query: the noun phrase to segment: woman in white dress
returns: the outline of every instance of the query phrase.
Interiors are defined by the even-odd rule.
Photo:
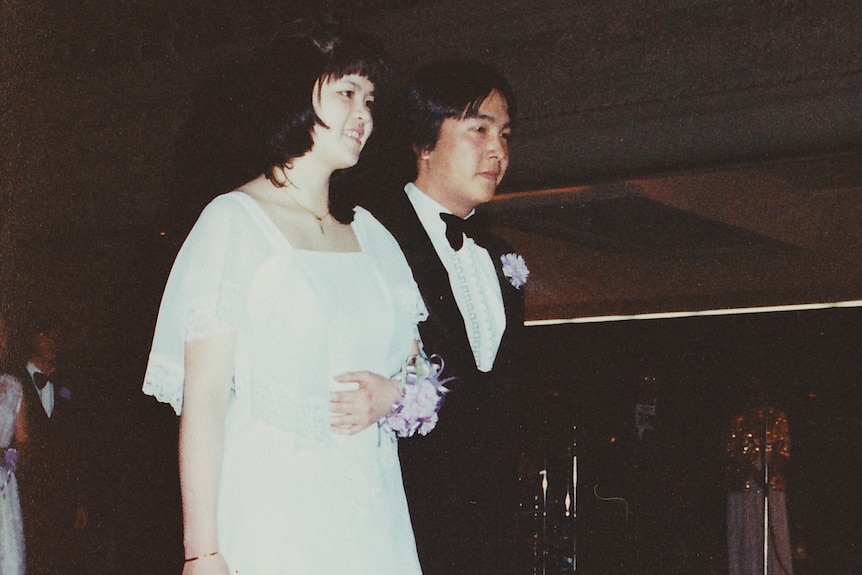
[[[143,390],[172,405],[180,416],[180,473],[184,521],[185,575],[215,574],[268,575],[289,574],[418,575],[420,571],[402,484],[395,437],[388,426],[379,424],[402,395],[399,373],[406,359],[418,351],[416,325],[426,313],[409,269],[395,241],[368,212],[355,207],[352,222],[339,221],[330,214],[329,181],[333,172],[355,165],[373,127],[371,108],[383,69],[375,51],[365,54],[361,37],[296,35],[280,39],[271,49],[268,74],[258,74],[248,91],[258,98],[255,111],[268,129],[258,154],[262,175],[211,202],[203,211],[177,256],[162,299]]]
[[[26,441],[26,428],[21,405],[23,394],[23,388],[19,380],[4,371],[9,334],[5,317],[0,314],[0,575],[23,575],[25,571],[24,541],[22,519],[16,474],[15,469],[17,464],[18,450]]]

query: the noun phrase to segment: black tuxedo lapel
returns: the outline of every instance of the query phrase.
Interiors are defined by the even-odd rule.
[[[70,407],[70,399],[67,399],[69,393],[68,389],[60,383],[54,382],[53,390],[54,398],[54,405],[51,417],[50,419],[56,421],[65,421],[69,415]]]
[[[32,435],[34,434],[39,435],[41,431],[48,423],[49,419],[42,404],[40,395],[29,372],[26,369],[21,372],[20,379],[24,390],[26,411],[27,412],[28,434]]]
[[[467,334],[464,320],[453,294],[448,274],[420,220],[406,194],[401,191],[373,212],[398,241],[413,272],[414,278],[423,296],[430,317],[420,327],[424,345],[431,350],[440,349],[446,363],[452,366],[457,373],[464,375],[478,372]],[[511,339],[509,335],[518,331],[523,324],[523,291],[513,287],[503,273],[501,256],[511,251],[507,243],[489,234],[486,239],[487,249],[495,267],[502,295],[506,319],[506,328],[499,349],[504,350]]]
[[[491,256],[496,270],[504,306],[506,319],[506,327],[498,351],[497,358],[506,353],[512,338],[512,334],[518,333],[523,326],[524,318],[524,295],[522,289],[515,288],[504,274],[502,264],[502,256],[508,253],[512,253],[511,246],[495,237],[486,248]],[[499,363],[495,360],[495,368]]]
[[[472,366],[471,370],[476,370],[475,361],[472,355],[464,321],[452,291],[448,273],[441,261],[429,237],[405,193],[400,192],[386,209],[377,216],[397,240],[403,251],[425,302],[429,317],[420,328],[425,343],[432,349],[442,346],[446,351],[443,361],[462,366]],[[429,337],[438,341],[427,341]]]

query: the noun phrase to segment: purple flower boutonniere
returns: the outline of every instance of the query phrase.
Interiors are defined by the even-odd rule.
[[[58,392],[60,396],[61,397],[67,401],[71,401],[72,395],[72,394],[71,390],[67,387],[64,386],[60,388]]]
[[[522,256],[515,253],[509,253],[501,256],[502,266],[502,270],[505,276],[513,287],[520,290],[525,284],[530,273]]]

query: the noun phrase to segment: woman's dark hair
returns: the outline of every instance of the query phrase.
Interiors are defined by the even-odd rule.
[[[312,132],[315,125],[324,125],[313,109],[312,93],[319,80],[335,80],[346,75],[358,74],[368,78],[374,85],[377,96],[385,87],[389,73],[382,59],[379,47],[372,38],[336,26],[304,23],[301,32],[281,34],[274,38],[252,66],[253,76],[249,78],[249,95],[248,124],[253,174],[270,174],[273,167],[284,165],[310,151],[313,145]]]
[[[478,116],[479,106],[496,90],[506,101],[510,118],[514,121],[516,114],[516,104],[513,93],[507,81],[494,67],[480,62],[465,60],[442,60],[426,64],[418,70],[408,91],[402,115],[403,124],[415,153],[435,149],[443,121],[448,118],[466,118]]]
[[[297,23],[274,36],[263,46],[250,46],[213,65],[212,69],[204,73],[178,141],[175,181],[182,194],[176,197],[180,205],[165,208],[171,217],[192,222],[214,195],[227,192],[262,174],[271,174],[272,168],[308,153],[313,143],[311,133],[315,124],[320,122],[313,109],[312,93],[317,80],[358,73],[370,79],[375,85],[375,107],[385,108],[386,91],[390,74],[376,40],[335,24],[307,22]],[[340,190],[330,194],[337,202],[331,206],[331,213],[341,221],[350,220],[355,199],[350,193],[355,186],[343,180],[355,180],[355,169],[349,178],[334,177],[332,184]],[[372,138],[362,155],[365,159],[379,138]],[[381,124],[380,114],[375,110],[375,133]]]

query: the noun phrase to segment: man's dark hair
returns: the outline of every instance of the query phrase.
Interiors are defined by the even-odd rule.
[[[417,153],[434,149],[438,140],[440,129],[445,119],[476,117],[483,102],[496,90],[506,101],[510,118],[514,121],[516,114],[516,104],[512,90],[505,78],[492,66],[477,61],[463,60],[440,60],[423,65],[417,72],[407,94],[402,116],[413,149]]]

